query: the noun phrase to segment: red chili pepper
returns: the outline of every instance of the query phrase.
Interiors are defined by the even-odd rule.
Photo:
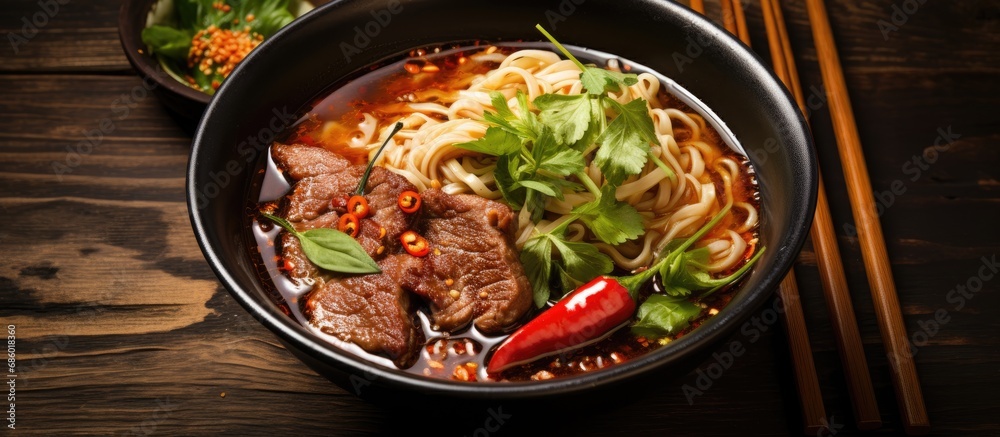
[[[663,256],[654,265],[643,271],[630,276],[618,277],[600,276],[570,293],[550,308],[521,327],[507,338],[494,352],[487,366],[487,373],[497,373],[516,365],[527,363],[540,358],[578,347],[600,338],[626,323],[633,315],[637,307],[637,296],[644,283],[653,277],[663,265],[678,259],[672,256]],[[714,227],[731,208],[731,202],[727,204],[716,216],[680,245],[674,248],[675,253],[682,253]]]
[[[348,211],[353,214],[359,219],[363,219],[369,215],[370,209],[367,201],[362,195],[354,195],[349,198],[347,205]]]
[[[403,212],[409,214],[418,211],[422,203],[421,195],[413,191],[403,191],[398,198],[398,205]]]
[[[487,367],[489,373],[499,372],[516,365],[524,364],[545,356],[555,354],[600,337],[630,319],[636,310],[636,300],[630,296],[629,290],[612,277],[599,276],[566,296],[555,305],[536,317],[509,336],[494,353]]]
[[[366,218],[370,213],[370,208],[368,202],[363,196],[365,187],[372,171],[375,161],[384,149],[390,140],[403,126],[403,122],[397,122],[374,156],[369,162],[353,194],[347,199],[347,208],[349,215],[353,215],[355,224],[354,229],[352,236],[356,236],[358,232],[358,220]],[[337,198],[333,198],[331,204],[334,209],[340,206]],[[345,226],[344,222],[346,215],[341,217],[340,230],[343,231]]]
[[[338,230],[345,233],[352,237],[356,237],[358,235],[360,228],[360,224],[358,219],[353,213],[348,213],[341,216],[338,222]]]
[[[421,257],[426,256],[429,252],[430,246],[427,240],[412,230],[404,232],[400,237],[400,240],[405,250],[410,254],[414,256]]]
[[[507,338],[494,352],[487,366],[488,373],[500,372],[509,368],[578,347],[589,342],[600,338],[627,322],[636,311],[638,292],[642,285],[655,274],[660,263],[637,274],[625,277],[600,276],[581,286],[563,298],[550,308],[521,327]]]

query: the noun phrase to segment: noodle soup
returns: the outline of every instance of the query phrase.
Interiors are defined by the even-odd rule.
[[[484,333],[478,316],[453,330],[439,327],[441,300],[399,280],[418,338],[419,351],[405,361],[376,352],[354,334],[341,332],[316,321],[314,284],[290,273],[278,232],[258,219],[253,228],[261,252],[260,275],[290,315],[334,344],[374,361],[426,376],[471,381],[511,381],[555,378],[613,366],[670,343],[722,310],[735,292],[736,281],[754,255],[758,254],[758,195],[752,169],[745,157],[728,147],[705,118],[666,91],[660,76],[618,59],[585,59],[613,72],[635,74],[633,83],[603,94],[589,93],[590,101],[574,100],[592,108],[592,129],[610,130],[625,108],[643,108],[653,135],[639,170],[616,183],[604,174],[609,158],[598,149],[613,141],[610,136],[583,136],[563,155],[583,158],[583,165],[569,175],[553,175],[564,167],[542,168],[546,152],[536,152],[543,138],[521,139],[521,167],[536,165],[539,178],[509,185],[508,157],[475,150],[500,129],[512,151],[517,133],[530,129],[516,120],[543,120],[552,104],[587,93],[579,64],[538,43],[431,47],[417,50],[332,87],[332,92],[315,102],[293,129],[279,137],[279,142],[323,149],[357,166],[374,163],[420,193],[441,193],[446,196],[472,195],[510,207],[509,243],[519,256],[536,304],[517,318],[519,322]],[[668,331],[639,329],[645,317],[658,315],[642,309],[616,329],[590,336],[572,347],[557,347],[530,360],[487,372],[490,357],[511,332],[522,329],[583,284],[600,275],[622,276],[646,270],[691,238],[689,256],[678,255],[676,265],[687,263],[679,280],[667,281],[662,274],[678,275],[665,269],[632,295],[638,305],[656,295],[663,305],[685,306],[687,312]],[[276,213],[289,210],[289,199],[280,197],[294,187],[282,175],[283,167],[268,159],[263,185],[270,187],[251,200],[256,210]],[[641,232],[613,241],[601,233],[602,219],[614,223],[624,208],[623,220],[641,224]],[[606,259],[608,271],[581,272],[581,265],[600,266],[601,261],[573,265],[573,257]],[[552,268],[539,266],[538,247],[550,237]],[[385,273],[395,268],[378,257],[394,250],[388,242],[371,253]],[[590,217],[581,212],[603,197],[611,206]],[[693,285],[732,275],[734,281],[697,291]],[[432,240],[430,262],[446,244]],[[331,211],[347,212],[335,197]],[[320,283],[340,280],[327,274]],[[488,293],[475,289],[471,297]],[[452,287],[453,278],[440,279]],[[581,248],[574,254],[563,248]]]

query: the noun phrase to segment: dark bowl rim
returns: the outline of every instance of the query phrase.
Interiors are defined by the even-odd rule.
[[[785,118],[795,119],[797,123],[790,129],[802,131],[805,142],[801,145],[804,161],[797,171],[803,179],[802,190],[793,195],[807,208],[792,213],[784,240],[793,244],[775,249],[775,269],[755,274],[765,275],[759,287],[752,289],[740,311],[723,311],[702,326],[672,343],[672,347],[660,348],[619,365],[574,376],[543,381],[492,383],[471,383],[428,378],[375,364],[335,347],[308,333],[275,308],[263,305],[246,290],[225,270],[220,256],[207,242],[209,237],[196,201],[198,191],[195,182],[197,157],[208,148],[202,144],[210,123],[225,98],[211,99],[193,139],[186,180],[186,192],[189,215],[197,241],[211,267],[230,294],[255,318],[287,344],[321,362],[331,364],[339,370],[352,375],[364,375],[366,379],[400,389],[472,399],[490,399],[535,398],[578,393],[629,379],[681,361],[720,342],[737,329],[739,322],[747,318],[771,296],[793,263],[805,241],[812,219],[815,205],[818,172],[815,153],[806,123],[787,89],[757,55],[723,28],[683,5],[668,1],[654,1],[655,5],[663,11],[680,16],[698,30],[722,45],[722,50],[734,53],[742,60],[747,72],[769,83],[769,91],[781,95],[788,104],[778,112]],[[304,15],[269,38],[243,61],[230,77],[240,77],[240,71],[254,65],[269,52],[269,46],[281,43],[285,35],[318,19],[329,10],[351,0],[333,0]],[[217,92],[215,96],[224,96],[231,87],[228,80]]]

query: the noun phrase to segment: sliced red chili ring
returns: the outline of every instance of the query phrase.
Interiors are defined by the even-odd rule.
[[[363,196],[358,195],[354,195],[349,198],[347,205],[347,208],[349,212],[355,215],[358,219],[362,219],[368,216],[370,211],[369,205],[367,201]]]
[[[398,198],[398,204],[401,210],[405,213],[413,213],[419,210],[422,203],[421,195],[413,191],[403,191]]]
[[[360,223],[358,217],[352,213],[348,213],[341,216],[338,222],[338,230],[352,237],[356,237],[359,233],[360,227]]]
[[[415,232],[411,230],[405,232],[400,236],[400,240],[405,250],[410,254],[414,256],[421,257],[426,256],[429,252],[429,244],[426,239]]]

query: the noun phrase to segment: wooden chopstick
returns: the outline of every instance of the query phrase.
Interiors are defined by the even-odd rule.
[[[796,279],[794,269],[789,271],[779,285],[779,294],[783,307],[783,315],[782,319],[793,363],[793,370],[800,399],[803,417],[804,435],[819,435],[820,431],[827,427],[828,423],[805,321]]]
[[[690,0],[690,5],[689,3],[690,8],[704,15],[705,11],[703,0]]]
[[[913,358],[911,354],[882,231],[878,217],[859,137],[842,69],[837,52],[830,23],[822,0],[807,0],[806,4],[823,79],[826,86],[831,116],[858,236],[881,333],[888,355],[892,379],[900,409],[905,432],[910,435],[925,434],[931,430]]]
[[[861,430],[878,429],[881,425],[881,419],[871,380],[863,346],[857,325],[830,211],[822,178],[820,174],[816,209],[811,234],[821,280],[851,398],[856,426]],[[802,91],[798,83],[798,76],[788,39],[786,26],[781,11],[780,0],[762,0],[763,13],[772,60],[776,74],[792,92],[804,116],[808,116]]]
[[[733,5],[732,0],[721,0],[722,16],[723,26],[731,33],[739,37],[738,28],[736,22],[735,13],[733,9]]]
[[[732,9],[735,16],[737,28],[737,34],[742,42],[748,46],[751,46],[749,33],[743,8],[740,0],[732,0]]]
[[[793,363],[793,368],[802,408],[804,433],[808,435],[815,435],[828,426],[825,409],[805,320],[794,270],[790,270],[779,286],[779,294],[784,310],[782,318]],[[725,27],[740,38],[749,47],[750,42],[744,14],[739,0],[723,0],[722,4]]]

